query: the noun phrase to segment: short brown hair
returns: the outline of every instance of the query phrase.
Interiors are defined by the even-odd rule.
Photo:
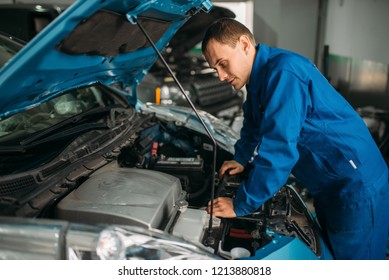
[[[238,21],[231,18],[221,18],[216,21],[209,26],[204,36],[202,43],[202,52],[205,53],[208,44],[211,39],[213,39],[220,43],[228,45],[234,48],[237,42],[242,35],[248,36],[252,44],[255,45],[255,40],[253,35],[249,29],[244,25]]]

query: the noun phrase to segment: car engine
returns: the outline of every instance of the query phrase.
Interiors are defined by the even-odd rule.
[[[315,253],[320,256],[320,246],[317,231],[313,219],[298,194],[289,185],[282,188],[274,197],[255,212],[247,216],[231,219],[212,218],[212,228],[209,228],[209,216],[204,209],[210,198],[210,180],[211,151],[206,137],[183,128],[171,127],[160,122],[149,122],[140,133],[136,141],[130,146],[122,147],[117,161],[112,161],[96,171],[86,180],[57,204],[55,211],[56,218],[73,222],[134,225],[149,228],[158,229],[198,244],[202,244],[223,258],[232,259],[231,250],[237,247],[246,249],[250,256],[254,256],[257,250],[273,241],[279,235],[297,237]],[[215,182],[217,196],[233,197],[242,177],[229,177]],[[229,157],[228,153],[220,151],[218,166]],[[213,242],[208,243],[211,235]]]

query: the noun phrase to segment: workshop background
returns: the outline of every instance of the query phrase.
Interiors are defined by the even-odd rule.
[[[219,1],[213,0],[214,5],[228,8],[235,13],[236,19],[242,22],[252,30],[257,41],[267,45],[287,49],[301,54],[312,60],[331,83],[354,107],[364,119],[385,157],[389,159],[389,135],[388,131],[389,123],[389,82],[388,75],[389,53],[386,48],[389,43],[388,29],[389,19],[386,14],[389,9],[389,1],[383,0],[243,0]],[[22,1],[12,0],[0,0],[0,4],[30,3],[41,4],[53,4],[66,5],[71,4],[74,0],[26,0]],[[240,129],[242,118],[237,116],[231,124],[232,128],[236,131]],[[196,54],[201,55],[199,43],[193,50]],[[216,111],[210,112],[219,117]]]
[[[235,14],[235,18],[245,24],[254,34],[257,41],[272,46],[290,50],[305,56],[314,62],[322,73],[339,92],[347,99],[364,119],[385,158],[389,163],[389,81],[388,77],[389,53],[386,48],[389,43],[388,29],[389,19],[385,14],[389,7],[389,1],[381,0],[243,0],[219,1],[213,0],[214,4],[228,9]],[[235,132],[239,132],[243,118],[238,111],[241,103],[245,98],[245,90],[239,91],[240,99],[232,96],[237,93],[228,92],[229,96],[221,87],[214,97],[204,96],[203,104],[196,102],[198,108],[209,112],[219,118],[233,116],[227,121]],[[68,5],[74,2],[73,0],[26,0],[22,1],[12,0],[0,0],[0,4],[13,4],[22,3]],[[197,78],[198,86],[191,82],[199,90],[198,94],[208,91]],[[200,48],[200,42],[192,50],[193,56],[202,56]],[[150,88],[147,76],[140,86]],[[220,86],[215,79],[210,86],[215,88]],[[192,67],[185,64],[188,69]],[[197,67],[193,63],[192,68]]]
[[[387,14],[389,7],[389,1],[385,0],[260,0],[223,1],[212,0],[215,5],[228,8],[235,13],[237,19],[249,27],[258,42],[271,46],[290,50],[305,56],[314,62],[322,73],[339,92],[347,99],[364,119],[387,162],[389,163],[389,54],[386,47],[389,43],[388,29],[389,21]],[[7,0],[0,0],[0,4],[11,4],[22,3],[67,5],[75,2],[71,0],[27,0],[23,1]],[[241,124],[242,116],[238,117],[230,123],[233,129],[238,132]],[[309,207],[313,210],[309,194],[300,189],[300,194],[307,203]],[[200,43],[193,50],[194,54],[201,55]]]
[[[330,46],[330,53],[344,57],[362,60],[370,60],[378,63],[389,64],[389,54],[386,47],[389,42],[387,27],[389,22],[386,12],[389,8],[389,2],[385,0],[263,0],[226,0],[222,1],[214,0],[214,4],[231,8],[237,14],[237,19],[248,25],[253,31],[257,40],[269,45],[292,50],[302,54],[319,64],[325,44]],[[6,0],[0,0],[0,4],[11,3],[41,3],[70,4],[73,0],[26,0],[22,1]]]
[[[386,14],[389,8],[389,1],[381,0],[249,0],[227,0],[222,1],[214,0],[215,5],[226,7],[232,10],[236,15],[236,19],[247,25],[253,32],[257,41],[269,45],[294,51],[311,59],[338,90],[356,107],[372,106],[385,110],[389,110],[388,85],[388,75],[389,53],[386,48],[389,43],[388,29],[389,19]],[[0,0],[0,4],[11,3],[71,4],[73,0],[26,0],[22,1],[8,0]]]

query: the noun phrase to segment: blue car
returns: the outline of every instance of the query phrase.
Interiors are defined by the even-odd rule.
[[[233,196],[244,176],[219,179],[217,172],[223,161],[232,159],[237,134],[220,120],[205,112],[186,107],[144,104],[137,99],[137,87],[174,34],[193,14],[211,11],[213,4],[208,0],[152,0],[110,1],[91,0],[75,2],[27,44],[23,45],[5,36],[0,37],[0,259],[215,259],[219,260],[240,259],[333,259],[322,239],[318,224],[293,186],[286,185],[258,210],[248,216],[231,219],[212,218],[204,211],[208,201],[217,196]]]

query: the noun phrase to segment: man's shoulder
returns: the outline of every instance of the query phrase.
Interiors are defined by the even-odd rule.
[[[269,63],[279,66],[286,66],[295,65],[296,63],[301,64],[311,64],[311,62],[305,57],[299,54],[292,51],[287,50],[278,48],[270,47],[269,56]]]
[[[269,47],[269,57],[267,65],[267,70],[274,74],[281,71],[287,71],[293,73],[298,76],[305,77],[306,73],[308,68],[311,69],[313,64],[309,59],[297,53],[287,50],[273,47]]]

